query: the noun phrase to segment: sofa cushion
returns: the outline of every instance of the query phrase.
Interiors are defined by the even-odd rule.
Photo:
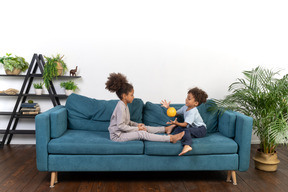
[[[228,137],[233,138],[235,137],[236,118],[236,116],[235,112],[229,111],[225,111],[224,113],[219,115],[219,127],[218,125],[219,132]]]
[[[167,122],[176,118],[167,116],[166,111],[167,113],[167,109],[163,107],[161,107],[161,104],[155,104],[148,101],[145,105],[144,107],[143,116],[143,122],[145,125],[152,126],[167,126]],[[179,109],[184,105],[177,105],[173,104],[175,105],[169,105],[177,110]],[[178,119],[178,121],[182,121],[180,120]]]
[[[203,103],[199,106],[197,108],[203,120],[207,127],[207,133],[214,133],[218,131],[218,114],[215,112],[209,111],[209,107],[211,107],[211,105],[214,105],[213,100],[207,100],[207,102],[205,103]]]
[[[196,138],[192,139],[192,151],[189,152],[184,155],[194,155],[227,154],[232,154],[237,153],[238,147],[237,143],[234,140],[224,136],[220,133],[218,132],[216,133],[208,133],[205,137],[201,138]],[[175,144],[170,143],[158,142],[144,141],[145,149],[144,153],[148,155],[177,155],[181,152],[183,147],[180,141],[179,141]]]
[[[108,131],[109,126],[111,117],[115,107],[119,100],[99,100],[72,93],[68,98],[66,104],[66,108],[68,112],[68,128],[73,129],[89,130],[104,131]],[[142,100],[135,98],[132,103],[128,105],[130,112],[130,117],[132,121],[138,122],[142,122],[142,113],[144,104]]]
[[[174,117],[168,117],[166,113],[167,109],[163,107],[161,107],[161,104],[154,104],[150,102],[147,102],[144,107],[143,120],[143,121],[145,125],[156,126],[167,126],[167,122],[176,118]],[[204,103],[197,107],[198,110],[204,122],[207,126],[207,133],[213,133],[218,131],[217,126],[218,118],[218,114],[214,112],[209,112],[208,109],[210,106],[211,102],[214,102],[211,100],[209,100],[205,103]],[[184,104],[171,104],[170,107],[174,107],[177,110],[181,108]],[[183,121],[183,117],[177,117],[177,120],[179,120],[179,122]]]
[[[92,155],[96,154],[101,155],[110,155],[108,154],[116,155],[123,154],[127,155],[134,154],[143,154],[144,149],[144,145],[142,141],[115,142],[110,139],[109,132],[88,131],[84,130],[74,130],[68,129],[62,136],[51,140],[48,144],[48,153],[57,154],[85,154]]]

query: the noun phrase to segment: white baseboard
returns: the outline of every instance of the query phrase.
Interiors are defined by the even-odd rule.
[[[252,139],[251,142],[251,144],[260,144],[260,140],[256,140]]]

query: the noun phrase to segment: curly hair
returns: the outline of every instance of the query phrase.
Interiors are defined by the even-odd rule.
[[[198,107],[200,104],[201,106],[201,104],[206,102],[208,97],[207,93],[201,89],[200,89],[197,87],[191,89],[188,91],[188,95],[189,93],[192,94],[196,102],[197,101],[199,103]]]
[[[129,84],[127,80],[126,76],[120,73],[111,73],[108,78],[107,82],[104,84],[106,85],[105,89],[109,90],[111,92],[115,92],[119,99],[122,99],[122,95],[125,94],[127,94],[133,90],[133,88],[132,84]]]

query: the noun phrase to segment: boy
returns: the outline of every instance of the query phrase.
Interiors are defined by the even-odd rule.
[[[167,124],[171,124],[171,126],[169,126],[169,131],[167,131],[167,134],[171,133],[174,128],[175,128],[173,134],[176,134],[185,131],[185,133],[181,141],[181,142],[183,146],[182,152],[178,155],[180,156],[192,150],[191,143],[192,145],[192,138],[197,138],[204,137],[206,134],[207,129],[206,128],[206,124],[204,123],[202,118],[197,108],[197,106],[201,105],[201,104],[206,102],[208,96],[207,93],[200,89],[196,87],[188,91],[186,100],[185,105],[178,110],[176,116],[181,115],[185,116],[184,117],[184,122],[182,123],[178,122],[176,117],[174,121],[167,122]],[[162,106],[168,109],[170,104],[170,103],[165,100],[161,102]]]

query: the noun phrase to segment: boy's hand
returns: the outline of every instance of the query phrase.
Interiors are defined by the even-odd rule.
[[[138,125],[138,130],[141,131],[147,131],[147,129],[144,124],[140,123]]]
[[[167,102],[166,100],[162,100],[161,103],[162,104],[161,107],[164,107],[168,109],[171,102],[172,101]]]
[[[174,121],[170,120],[171,121],[166,123],[169,124],[177,125],[178,122],[176,117]]]

